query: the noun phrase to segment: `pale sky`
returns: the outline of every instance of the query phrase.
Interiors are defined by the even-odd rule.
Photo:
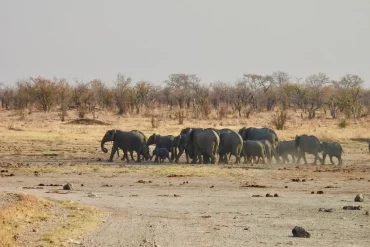
[[[316,72],[325,72],[332,79],[338,79],[347,73],[358,74],[365,80],[366,85],[370,87],[370,0],[185,0],[66,0],[62,1],[50,0],[0,0],[0,81],[8,85],[19,79],[41,76],[50,78],[54,76],[87,81],[97,78],[111,84],[119,72],[131,77],[133,81],[146,80],[155,83],[163,82],[172,73],[190,73],[199,75],[204,82],[222,81],[233,82],[242,77],[243,73],[269,74],[277,70],[286,71],[294,77],[305,77]]]

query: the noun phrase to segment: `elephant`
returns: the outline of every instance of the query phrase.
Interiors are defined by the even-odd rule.
[[[103,152],[107,153],[108,151],[104,146],[105,142],[113,141],[113,144],[109,160],[109,163],[113,161],[114,154],[118,151],[119,148],[126,151],[137,151],[137,162],[141,162],[141,155],[145,159],[149,159],[149,149],[146,143],[142,140],[142,136],[135,132],[129,132],[118,130],[108,130],[101,141],[101,148]],[[128,155],[127,157],[126,156],[128,162]]]
[[[193,152],[194,154],[193,146],[188,146],[187,145],[187,135],[191,132],[193,132],[193,134],[204,129],[200,128],[186,128],[182,130],[181,130],[180,134],[177,138],[175,142],[179,149],[179,152],[176,157],[176,161],[177,163],[179,159],[185,150],[186,160],[187,165],[190,161],[190,159],[193,159]]]
[[[192,155],[192,164],[196,163],[198,158],[200,164],[203,163],[202,155],[206,158],[204,163],[208,163],[208,156],[211,160],[211,163],[214,164],[216,163],[216,159],[215,155],[217,154],[220,140],[218,135],[215,131],[208,129],[209,130],[197,129],[191,129],[186,136],[186,146],[190,155]]]
[[[243,147],[243,141],[241,137],[238,133],[237,133],[233,131],[229,132],[225,132],[220,134],[219,155],[219,163],[224,161],[227,165],[229,161],[227,156],[230,152],[230,156],[233,155],[236,157],[236,162],[234,163],[239,164],[240,162],[240,154],[242,153]]]
[[[272,162],[272,157],[276,155],[275,154],[276,150],[272,147],[271,143],[267,140],[262,140],[260,141],[264,144],[265,148],[266,155],[267,159],[267,162],[270,163]]]
[[[129,132],[132,132],[136,134],[140,137],[143,142],[147,142],[147,138],[141,131],[137,130],[132,130]],[[124,155],[122,158],[123,161],[126,158],[128,161],[127,152],[128,151],[124,150],[123,149]],[[133,151],[130,151],[130,154],[131,160],[134,160],[133,155]],[[119,157],[118,149],[117,152],[117,153]],[[148,160],[147,158],[146,160]],[[143,156],[143,153],[142,154]]]
[[[331,164],[335,165],[332,159],[333,156],[337,158],[338,160],[338,164],[341,165],[343,164],[342,158],[341,158],[343,151],[341,144],[336,142],[329,142],[325,141],[320,144],[320,151],[324,152],[323,153],[323,157],[321,165],[322,164],[326,163],[325,162],[326,155],[329,155]]]
[[[149,146],[155,144],[156,146],[156,148],[167,148],[168,150],[171,154],[171,162],[174,158],[175,152],[175,143],[174,141],[175,137],[171,135],[165,136],[158,135],[154,133],[154,134],[150,136],[147,142],[148,147]],[[156,158],[156,162],[158,157],[158,155]]]
[[[189,157],[188,153],[186,149],[186,135],[184,134],[180,134],[182,135],[175,136],[174,139],[175,157],[175,162],[178,163],[180,157],[184,151],[185,151],[187,162],[188,164],[189,162]],[[179,153],[177,153],[177,148],[179,151]]]
[[[279,158],[276,154],[275,150],[278,144],[279,140],[277,135],[272,129],[266,128],[252,128],[254,127],[246,128],[244,127],[240,129],[238,133],[242,136],[243,140],[243,141],[248,140],[256,140],[258,141],[267,140],[271,143],[274,156],[276,160],[276,162],[279,162]]]
[[[227,128],[222,129],[218,130],[220,129],[210,128],[205,129],[207,130],[211,130],[215,131],[220,137],[220,134],[224,133],[228,133],[233,132],[232,130]]]
[[[317,159],[322,160],[317,153],[321,152],[320,149],[320,145],[321,143],[317,137],[312,135],[308,136],[309,135],[302,135],[300,136],[296,136],[295,140],[295,144],[298,151],[298,155],[297,162],[295,163],[299,164],[301,158],[303,157],[305,164],[307,164],[307,161],[304,153],[313,154],[315,158],[313,164],[315,164],[316,166]]]
[[[288,141],[280,141],[276,149],[277,154],[279,157],[281,156],[283,160],[284,165],[286,163],[284,162],[290,163],[290,161],[288,157],[288,155],[291,155],[292,159],[292,163],[294,163],[296,162],[295,158],[297,157],[297,148],[295,142],[295,140],[292,140]]]
[[[153,156],[156,156],[155,161],[161,163],[162,161],[163,163],[166,158],[171,162],[173,161],[170,159],[169,152],[167,148],[156,148],[153,150],[152,157],[151,155],[150,160],[152,160]]]
[[[266,154],[265,146],[261,141],[257,141],[247,140],[245,141],[243,141],[243,147],[244,163],[247,163],[247,159],[248,160],[252,159],[257,161],[255,162],[258,163],[261,157],[263,164],[266,164],[265,160]]]

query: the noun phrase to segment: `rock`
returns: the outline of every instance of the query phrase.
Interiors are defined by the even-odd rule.
[[[73,189],[73,185],[69,183],[68,183],[63,186],[63,190],[72,190]]]
[[[325,209],[327,208],[321,208],[320,207],[319,212],[333,212],[333,209],[331,208]]]
[[[369,211],[367,211],[366,210],[365,215],[369,216]]]
[[[278,197],[280,196],[276,193],[275,192],[274,197]]]
[[[267,192],[266,197],[272,197],[274,196],[269,193],[268,194]]]
[[[343,209],[346,210],[360,210],[363,208],[360,206],[344,206]]]
[[[313,191],[311,191],[311,194],[315,194],[315,192]]]
[[[310,233],[307,232],[304,228],[297,226],[295,226],[292,231],[294,237],[305,238],[310,238]]]
[[[317,191],[316,195],[317,194],[324,194],[324,192],[322,191]]]
[[[285,188],[288,188],[288,186],[285,186]]]
[[[210,188],[214,188],[214,185],[213,185],[211,186],[210,187]]]
[[[364,198],[365,199],[363,195],[361,194],[357,194],[354,200],[356,202],[364,202]]]

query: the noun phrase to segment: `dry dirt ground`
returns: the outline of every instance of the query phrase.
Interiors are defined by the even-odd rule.
[[[85,206],[94,206],[106,212],[98,226],[71,241],[67,235],[62,245],[89,246],[370,246],[370,217],[364,213],[370,210],[370,159],[364,139],[369,138],[370,120],[351,125],[345,129],[339,129],[335,123],[325,119],[309,122],[292,117],[286,130],[278,132],[280,139],[287,140],[301,133],[314,134],[321,139],[329,139],[342,142],[345,152],[343,166],[324,165],[283,164],[259,165],[188,165],[184,164],[126,163],[117,158],[113,163],[105,162],[109,155],[100,150],[99,142],[107,129],[140,129],[148,136],[154,132],[165,134],[178,134],[181,128],[188,126],[227,127],[237,130],[242,126],[262,126],[259,122],[264,121],[265,115],[252,121],[227,119],[222,121],[205,120],[184,122],[186,126],[177,125],[176,120],[161,122],[159,129],[151,129],[149,118],[120,118],[110,115],[100,116],[103,121],[111,123],[111,126],[69,125],[59,122],[56,114],[34,113],[22,121],[8,112],[1,112],[0,135],[2,139],[0,146],[0,192],[20,192],[48,199],[73,201]],[[69,194],[46,193],[62,187],[39,186],[41,184],[64,184],[68,182],[75,186]],[[291,231],[294,226],[303,226],[311,235],[311,239],[294,238]],[[354,202],[354,197],[361,192],[365,197],[365,202]],[[344,210],[343,206],[362,206],[361,210]],[[0,210],[13,200],[0,202]],[[333,208],[332,212],[319,211],[320,208]],[[278,197],[266,197],[267,193],[278,194]],[[33,246],[24,242],[22,246]]]

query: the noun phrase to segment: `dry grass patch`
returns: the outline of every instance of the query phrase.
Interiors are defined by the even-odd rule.
[[[99,210],[92,207],[80,206],[75,203],[69,202],[53,202],[30,195],[10,193],[0,194],[0,201],[7,201],[9,202],[0,204],[0,246],[19,246],[21,241],[23,246],[66,246],[68,240],[78,238],[85,232],[94,228],[100,223],[103,213]],[[32,234],[32,243],[25,238],[32,230],[35,226],[43,230],[39,232],[35,231]],[[49,226],[44,228],[39,227],[43,225]],[[54,220],[54,224],[49,224]]]

